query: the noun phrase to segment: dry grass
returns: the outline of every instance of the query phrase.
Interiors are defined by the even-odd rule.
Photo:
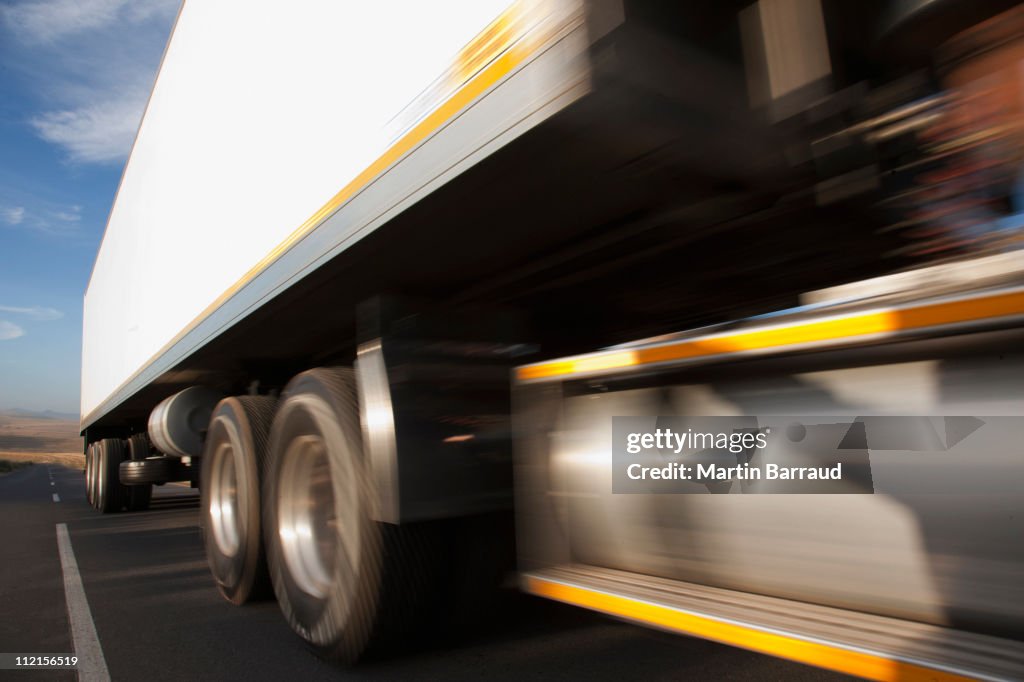
[[[13,463],[30,462],[65,465],[74,468],[82,468],[84,464],[84,456],[82,452],[82,440],[78,433],[78,423],[73,421],[36,418],[8,415],[0,415],[0,460],[6,460]]]
[[[29,463],[52,464],[60,465],[80,469],[84,468],[84,455],[81,453],[52,453],[30,452],[18,452],[0,451],[0,461],[7,461],[13,463]]]

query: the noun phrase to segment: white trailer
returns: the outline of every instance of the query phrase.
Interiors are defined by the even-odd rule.
[[[835,286],[913,264],[886,201],[913,178],[914,136],[943,106],[929,79],[903,78],[908,66],[928,62],[936,41],[1005,3],[944,3],[943,9],[789,0],[665,3],[648,0],[529,0],[241,3],[188,1],[181,8],[118,191],[85,297],[81,418],[89,501],[105,513],[147,508],[153,484],[189,480],[200,489],[205,552],[218,590],[235,605],[272,591],[292,629],[326,657],[352,661],[439,613],[458,618],[510,569],[515,538],[526,591],[639,621],[877,679],[1021,675],[1019,600],[998,600],[971,579],[1011,591],[1020,581],[1021,554],[1004,537],[1020,530],[1019,495],[999,498],[1014,519],[1001,533],[985,533],[985,506],[964,511],[948,538],[967,544],[914,550],[913,516],[878,495],[766,497],[617,495],[607,488],[603,435],[612,416],[656,416],[678,396],[693,409],[746,417],[775,399],[758,378],[721,400],[717,379],[756,357],[758,377],[818,376],[836,392],[863,397],[880,376],[904,376],[907,391],[863,403],[874,416],[893,415],[891,399],[918,410],[983,410],[1008,418],[1019,412],[1019,387],[1004,386],[989,400],[943,393],[930,404],[923,398],[935,383],[906,353],[936,361],[1010,350],[1024,309],[1020,292],[1001,280],[980,293],[944,292],[940,301],[907,296],[882,312],[826,303],[765,322],[759,316],[792,305],[798,292]],[[820,577],[870,550],[876,536],[887,551],[839,586]],[[1005,485],[1021,471],[1002,451],[985,450],[986,472]],[[981,551],[989,560],[977,570],[928,573],[936,561],[967,563]],[[833,542],[811,521],[820,511],[845,531],[846,542]],[[911,505],[921,523],[939,523],[950,506]],[[796,409],[812,392],[780,395],[774,409]],[[979,364],[991,378],[1014,362]],[[752,527],[740,524],[739,507],[756,516]]]
[[[574,3],[489,1],[468,3],[337,3],[303,2],[242,7],[233,3],[185,3],[177,20],[119,188],[85,296],[81,425],[88,427],[260,304],[370,233],[432,191],[566,105],[586,90],[582,9]]]

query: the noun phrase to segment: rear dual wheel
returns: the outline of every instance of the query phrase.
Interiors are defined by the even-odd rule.
[[[130,512],[148,509],[151,500],[152,488],[151,484],[133,485],[123,485],[120,480],[119,469],[121,462],[128,459],[135,460],[143,460],[151,451],[150,445],[146,434],[136,434],[127,440],[115,439],[106,439],[90,444],[86,451],[85,483],[87,500],[91,506],[104,513],[117,512],[126,507]]]
[[[101,463],[100,460],[100,442],[94,444],[92,459],[91,476],[91,486],[92,492],[91,503],[94,509],[100,510],[99,497]]]
[[[437,525],[398,526],[374,521],[379,502],[363,445],[353,371],[344,369],[313,369],[291,380],[279,403],[272,398],[249,396],[224,399],[214,410],[206,436],[201,473],[201,518],[207,559],[221,594],[232,603],[241,604],[259,594],[266,572],[282,612],[292,628],[324,657],[352,662],[371,649],[388,645],[419,620],[435,592],[439,561]]]
[[[243,396],[223,399],[215,408],[208,427],[201,470],[201,515],[204,543],[208,562],[220,593],[229,601],[238,605],[269,592],[261,524],[260,490],[265,468],[267,443],[276,400],[268,397]]]
[[[265,537],[270,574],[279,606],[293,629],[314,646],[320,656],[352,662],[374,647],[391,642],[402,628],[415,623],[433,583],[431,541],[423,527],[396,526],[373,521],[378,502],[362,441],[354,373],[349,368],[313,369],[294,378],[285,390],[271,429],[268,466],[263,491]]]
[[[90,504],[94,509],[99,510],[98,497],[98,490],[99,454],[100,444],[98,440],[90,446],[89,453],[89,458],[87,464],[87,496]]]
[[[85,458],[86,462],[85,467],[85,477],[86,497],[87,501],[90,505],[95,507],[94,500],[93,472],[94,466],[94,451],[97,444],[93,443],[87,447]]]
[[[128,450],[126,442],[120,439],[110,438],[98,442],[94,451],[94,506],[103,513],[110,513],[119,512],[124,506],[126,494],[126,488],[121,485],[119,478],[119,468],[121,461],[126,458]]]

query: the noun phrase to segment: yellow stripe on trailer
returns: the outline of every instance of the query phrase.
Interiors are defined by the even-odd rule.
[[[739,353],[780,350],[808,345],[862,340],[908,332],[918,332],[963,324],[980,322],[1024,315],[1024,290],[1019,289],[966,298],[853,313],[816,320],[769,326],[743,331],[717,334],[631,349],[600,352],[523,366],[516,370],[516,378],[523,382],[607,373],[637,367]]]
[[[473,39],[457,56],[452,74],[455,86],[460,86],[474,76],[485,66],[515,43],[525,32],[525,24],[524,9],[521,2],[514,2],[507,8],[490,24]]]
[[[809,640],[691,613],[666,606],[527,575],[524,579],[524,590],[535,595],[653,626],[819,667],[874,680],[910,682],[914,681],[963,682],[971,678],[863,651],[850,649],[823,642]]]

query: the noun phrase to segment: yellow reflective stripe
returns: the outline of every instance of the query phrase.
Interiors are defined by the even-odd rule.
[[[877,655],[762,630],[752,627],[692,614],[668,607],[616,595],[527,576],[523,588],[532,594],[657,627],[703,638],[815,666],[875,680],[906,681],[963,682],[970,678]]]
[[[481,32],[460,52],[455,61],[454,76],[455,85],[460,85],[475,74],[481,67],[510,46],[521,34],[524,24],[520,2],[515,2]]]
[[[1024,313],[1024,292],[1017,291],[956,301],[949,301],[899,309],[867,312],[829,319],[686,340],[650,347],[586,355],[524,366],[516,370],[516,377],[522,381],[573,375],[740,352],[774,349],[805,344],[851,339],[1010,316]]]

